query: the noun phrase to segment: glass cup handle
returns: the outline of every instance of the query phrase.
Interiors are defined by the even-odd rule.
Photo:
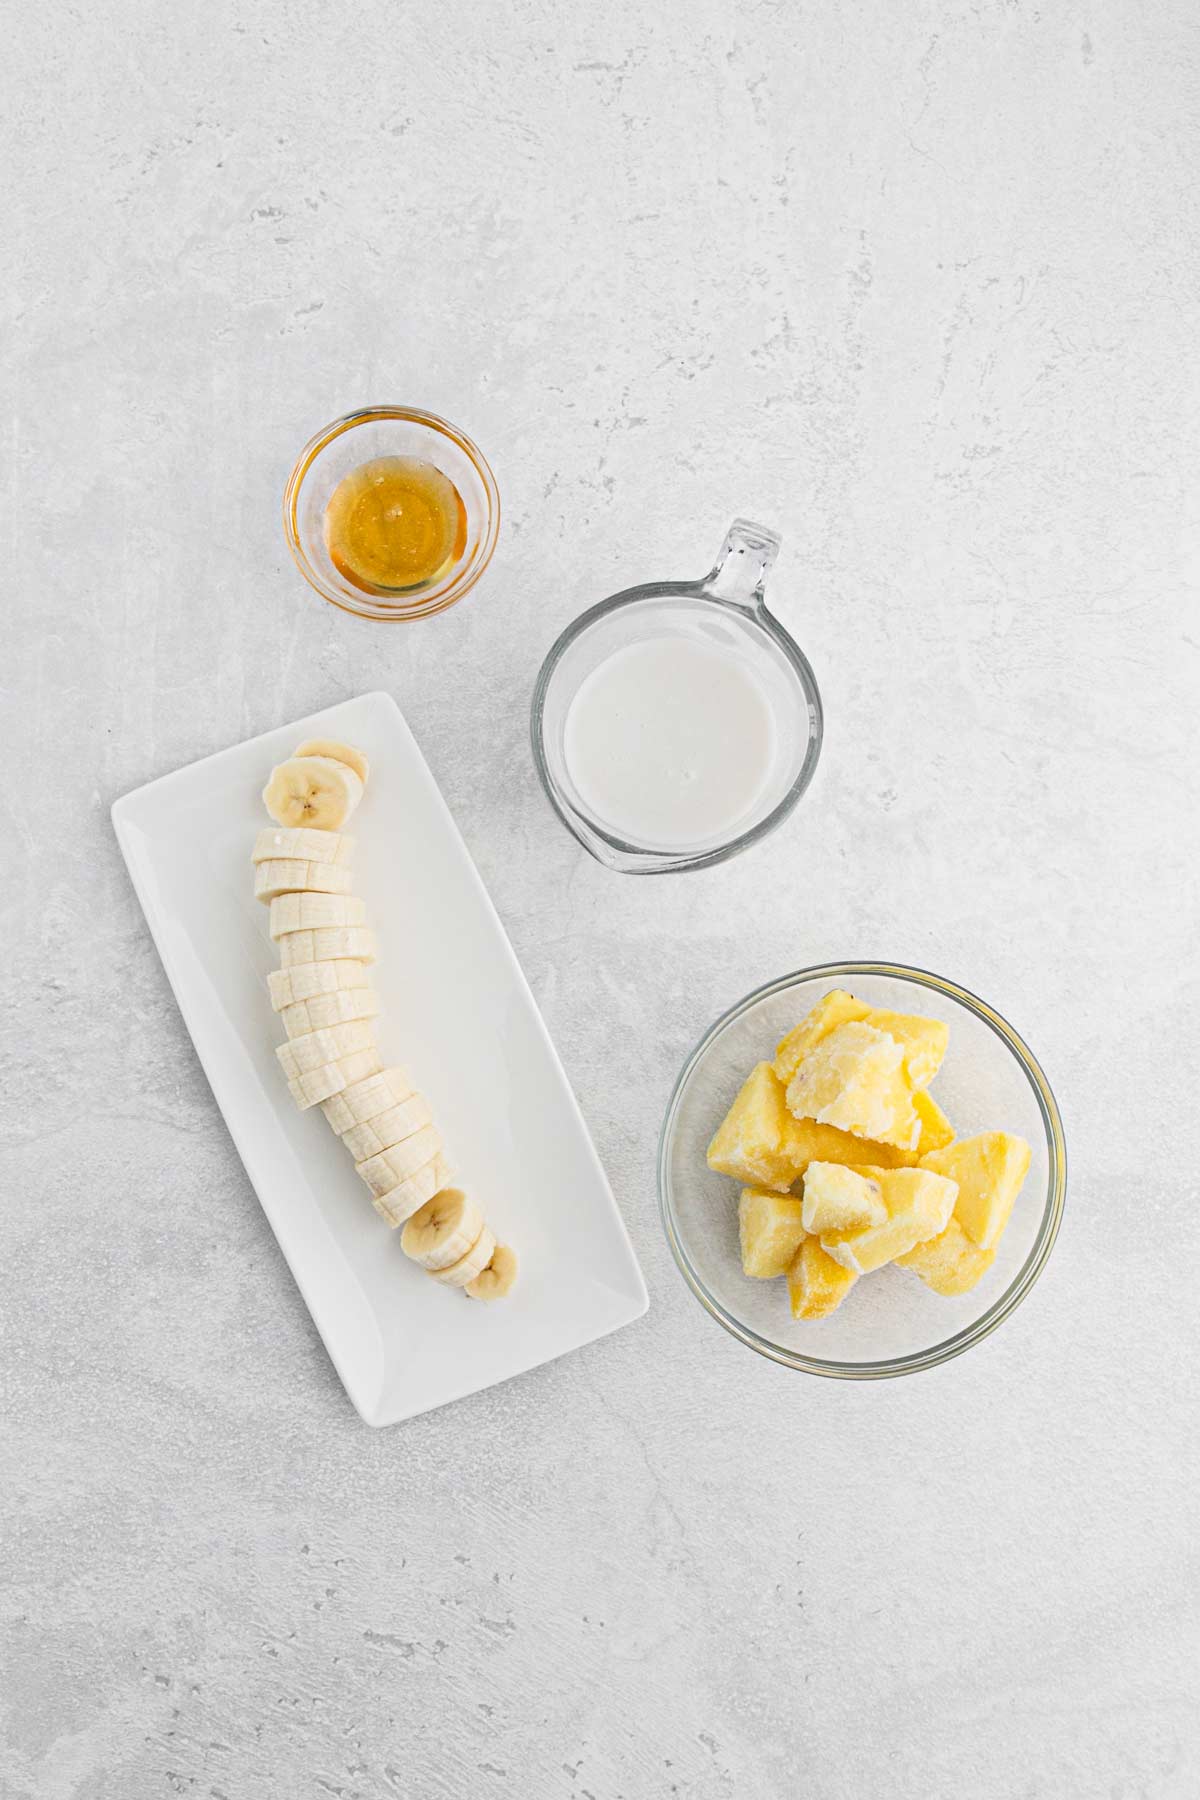
[[[700,591],[709,597],[754,611],[762,606],[764,585],[782,543],[779,535],[769,529],[739,517],[731,524],[713,568],[700,584]]]

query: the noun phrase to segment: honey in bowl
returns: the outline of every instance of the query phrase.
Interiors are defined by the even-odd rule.
[[[324,535],[330,558],[343,576],[361,590],[372,593],[405,591],[427,585],[462,556],[467,538],[467,509],[455,484],[432,463],[412,457],[386,456],[370,460],[344,476],[332,493],[325,512]]]

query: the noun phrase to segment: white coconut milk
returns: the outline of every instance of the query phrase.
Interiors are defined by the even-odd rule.
[[[570,704],[564,726],[564,754],[569,774],[584,804],[615,835],[647,847],[684,847],[731,835],[749,820],[770,776],[775,752],[775,729],[770,703],[751,670],[735,655],[683,636],[650,638],[619,649],[587,676]]]

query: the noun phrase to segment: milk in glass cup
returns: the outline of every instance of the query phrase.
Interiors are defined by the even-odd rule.
[[[699,868],[724,860],[755,843],[784,819],[811,782],[821,747],[823,716],[816,680],[807,658],[766,607],[763,588],[781,542],[772,531],[739,518],[730,527],[714,568],[701,581],[652,583],[623,591],[584,612],[557,640],[541,669],[533,700],[532,733],[535,760],[546,794],[564,823],[595,858],[622,873],[647,873]]]

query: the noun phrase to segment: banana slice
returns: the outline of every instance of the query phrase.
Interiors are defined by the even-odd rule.
[[[296,860],[335,864],[349,868],[353,858],[356,839],[332,831],[309,829],[286,829],[272,826],[260,829],[256,836],[252,857],[255,864],[270,860]]]
[[[354,990],[344,990],[317,996],[310,1000],[297,1002],[283,1009],[279,1016],[289,1039],[294,1040],[350,1021],[371,1019],[378,1015],[380,1008],[377,995],[367,986]]]
[[[484,1219],[478,1208],[461,1189],[450,1187],[437,1193],[409,1218],[403,1229],[401,1247],[405,1254],[426,1269],[437,1270],[448,1268],[468,1253],[480,1238],[484,1228]]]
[[[372,1203],[378,1213],[392,1226],[401,1225],[440,1189],[449,1184],[451,1172],[444,1159],[439,1156],[382,1196],[372,1193]]]
[[[273,1011],[280,1012],[291,1005],[335,992],[367,987],[368,979],[366,967],[361,961],[346,959],[334,961],[301,964],[289,969],[271,971],[268,975],[268,987]]]
[[[351,884],[351,871],[338,865],[307,862],[290,859],[272,859],[255,865],[255,897],[266,904],[281,895],[301,891],[313,891],[341,895],[349,892]]]
[[[432,1162],[443,1148],[440,1135],[431,1123],[421,1127],[407,1138],[389,1148],[355,1165],[358,1173],[376,1195],[383,1196]]]
[[[455,1262],[446,1267],[426,1270],[437,1281],[456,1287],[465,1287],[479,1276],[490,1262],[497,1246],[494,1233],[485,1225],[471,1248]]]
[[[365,1122],[353,1124],[340,1134],[356,1165],[402,1142],[431,1121],[431,1113],[427,1102],[418,1094],[414,1094]]]
[[[355,772],[365,788],[369,777],[369,763],[365,754],[356,748],[334,740],[315,739],[307,740],[297,747],[293,754],[296,758],[317,757],[330,759],[345,764]]]
[[[284,827],[337,831],[351,816],[363,797],[363,782],[353,768],[344,762],[321,756],[310,755],[291,759],[275,767],[261,796],[270,816]]]
[[[489,1263],[482,1271],[466,1284],[466,1292],[472,1298],[484,1301],[491,1301],[502,1297],[508,1293],[514,1284],[518,1273],[518,1259],[514,1250],[509,1246],[497,1245]]]
[[[282,969],[287,972],[298,966],[331,961],[353,960],[362,963],[374,963],[376,956],[376,942],[373,932],[365,927],[335,927],[289,932],[277,941]]]
[[[374,1048],[373,1028],[369,1020],[350,1022],[314,1032],[278,1046],[276,1055],[288,1079],[298,1079],[301,1075],[343,1058],[355,1052]]]
[[[364,900],[348,895],[300,892],[282,894],[270,902],[270,936],[276,940],[293,932],[348,927],[360,927],[365,924],[366,910]]]
[[[414,1091],[409,1073],[400,1066],[390,1066],[338,1094],[323,1107],[326,1118],[335,1132],[342,1136],[354,1126],[371,1120],[391,1107],[409,1098]]]
[[[314,1105],[328,1103],[331,1096],[338,1095],[378,1072],[382,1061],[373,1045],[369,1050],[355,1052],[336,1061],[288,1080],[288,1087],[294,1101],[301,1110],[306,1110]]]

